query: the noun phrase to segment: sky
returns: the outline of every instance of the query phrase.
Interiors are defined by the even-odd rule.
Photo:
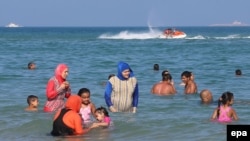
[[[170,26],[206,26],[216,24],[230,24],[236,21],[238,21],[244,24],[250,25],[250,0],[0,0],[0,27],[5,26],[11,22],[24,26],[75,26],[79,27],[94,26]]]

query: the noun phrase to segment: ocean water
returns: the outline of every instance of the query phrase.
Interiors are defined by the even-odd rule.
[[[214,109],[217,105],[216,101],[223,92],[230,91],[234,93],[235,101],[233,106],[239,116],[239,120],[230,124],[250,124],[250,113],[249,109],[250,103],[249,93],[250,85],[250,27],[177,27],[188,35],[183,39],[163,39],[159,37],[164,28],[134,27],[23,27],[21,28],[0,28],[0,85],[1,89],[0,100],[0,138],[6,140],[23,140],[27,141],[56,140],[90,141],[94,140],[121,141],[133,140],[180,141],[205,141],[226,140],[226,124],[215,123],[209,120]],[[108,129],[95,129],[82,136],[66,138],[56,138],[49,135],[52,128],[52,113],[46,113],[42,111],[45,100],[45,88],[48,80],[53,74],[55,67],[60,63],[67,63],[70,69],[68,77],[73,93],[77,93],[80,88],[85,87],[89,88],[91,92],[91,98],[97,107],[106,105],[103,97],[105,88],[104,83],[108,80],[108,75],[112,73],[116,74],[118,61],[125,61],[131,66],[139,84],[139,106],[136,114],[122,113],[110,113],[114,125]],[[203,88],[212,91],[215,103],[209,105],[201,105],[199,95],[183,95],[184,88],[181,84],[181,73],[186,70],[194,72],[199,93]],[[178,94],[171,96],[156,96],[149,93],[152,85],[161,80],[161,72],[165,69],[169,70],[173,77]],[[26,99],[29,94],[37,95],[40,101],[39,112],[35,113],[25,112],[23,108],[27,107]],[[37,70],[27,70],[27,63],[33,60],[37,66]],[[236,78],[234,71],[241,68],[243,75]],[[160,71],[153,71],[153,66],[157,62],[160,66]]]

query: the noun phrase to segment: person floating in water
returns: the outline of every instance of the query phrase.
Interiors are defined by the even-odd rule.
[[[235,75],[237,76],[241,76],[242,75],[242,71],[240,69],[236,69],[238,70],[235,70]]]
[[[100,107],[96,109],[95,112],[95,116],[97,120],[97,122],[94,122],[91,127],[91,128],[102,127],[109,127],[111,122],[111,119],[108,112],[106,108],[102,107]]]
[[[29,62],[27,67],[28,67],[29,70],[33,70],[36,69],[36,64],[33,62]]]
[[[25,111],[38,111],[38,107],[39,103],[38,97],[34,95],[29,95],[27,98],[28,107],[25,108]]]
[[[233,118],[233,120],[238,120],[238,117],[235,110],[230,106],[232,106],[234,102],[234,98],[233,93],[229,92],[224,92],[220,98],[219,98],[218,102],[218,106],[214,111],[211,118],[213,120],[218,120],[220,122],[231,122]]]
[[[159,71],[159,64],[154,64],[153,69],[153,70],[158,71]]]

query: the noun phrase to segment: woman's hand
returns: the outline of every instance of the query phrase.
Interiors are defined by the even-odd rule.
[[[117,112],[117,110],[112,106],[110,106],[109,109],[111,112]]]
[[[65,81],[59,86],[63,89],[68,89],[69,87],[69,82],[67,81]]]

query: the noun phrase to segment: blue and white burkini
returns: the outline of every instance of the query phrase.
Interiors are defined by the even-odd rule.
[[[118,65],[118,72],[117,76],[111,77],[106,86],[105,93],[105,95],[104,95],[106,103],[108,107],[112,106],[119,112],[132,112],[132,111],[134,107],[136,108],[138,104],[139,92],[137,80],[134,76],[133,72],[129,65],[127,63],[123,62],[119,62]],[[122,72],[127,69],[131,70],[130,71],[130,75],[128,79],[127,79],[122,76]]]

